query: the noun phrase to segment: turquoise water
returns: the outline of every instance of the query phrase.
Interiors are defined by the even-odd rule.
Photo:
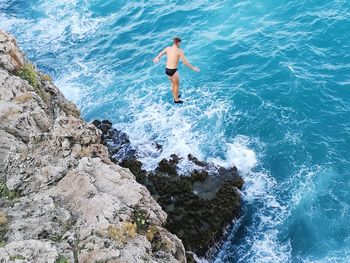
[[[215,262],[350,262],[350,65],[350,2],[343,0],[310,0],[174,1],[113,1],[109,0],[83,1],[74,0],[56,1],[45,0],[21,1],[0,0],[0,26],[15,35],[29,59],[33,60],[42,71],[53,75],[55,82],[68,98],[77,102],[85,119],[108,118],[130,135],[132,143],[139,148],[147,169],[153,169],[160,159],[174,152],[184,156],[190,152],[200,157],[227,166],[236,164],[247,183],[242,192],[244,200],[243,216],[230,231],[228,238],[215,258]],[[155,66],[151,59],[176,35],[183,39],[182,46],[190,62],[202,69],[200,73],[191,72],[181,64],[179,68],[184,105],[173,105],[168,81],[164,74],[163,61]],[[165,145],[162,155],[155,151],[154,141]],[[184,171],[189,168],[185,161],[180,168]]]

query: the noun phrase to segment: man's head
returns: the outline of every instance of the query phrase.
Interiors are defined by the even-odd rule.
[[[173,40],[173,42],[178,48],[180,46],[181,40],[179,37],[175,37]]]

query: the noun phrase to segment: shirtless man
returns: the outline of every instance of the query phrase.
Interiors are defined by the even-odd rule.
[[[167,59],[165,73],[167,75],[171,82],[172,86],[172,90],[174,101],[174,103],[183,103],[183,101],[179,99],[179,75],[177,69],[177,68],[179,60],[180,58],[184,64],[191,69],[199,73],[200,69],[190,64],[187,60],[185,56],[183,51],[179,48],[181,41],[181,39],[177,37],[176,36],[173,40],[173,45],[165,48],[165,49],[158,54],[158,56],[153,59],[154,64],[155,63],[159,62],[160,58],[164,55],[166,54],[167,55]]]

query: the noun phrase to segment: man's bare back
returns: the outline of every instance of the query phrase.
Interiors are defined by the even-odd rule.
[[[167,58],[166,67],[170,69],[174,69],[177,68],[178,64],[181,54],[182,50],[179,48],[175,46],[170,46],[165,49],[166,50]]]
[[[164,55],[166,54],[167,56],[166,68],[165,72],[169,79],[170,79],[172,86],[172,90],[175,104],[176,103],[182,103],[182,102],[179,98],[178,89],[179,91],[179,75],[177,69],[178,63],[180,59],[181,59],[184,64],[188,67],[197,72],[201,71],[196,67],[190,64],[187,60],[185,56],[183,51],[179,48],[181,41],[182,40],[178,38],[174,38],[172,46],[167,47],[162,51],[158,54],[158,56],[153,59],[154,64],[155,63],[159,62],[160,58]]]

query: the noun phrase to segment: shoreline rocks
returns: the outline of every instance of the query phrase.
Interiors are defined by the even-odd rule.
[[[35,67],[24,58],[14,38],[0,29],[0,230],[0,262],[35,262],[40,263],[73,262],[88,263],[103,262],[107,263],[144,262],[186,262],[184,246],[179,238],[164,228],[167,215],[151,195],[146,187],[136,182],[135,177],[129,170],[111,162],[106,146],[101,143],[101,131],[91,124],[81,119],[79,111],[73,103],[69,102],[52,82],[51,78],[37,71]]]
[[[106,144],[112,161],[124,167],[129,168],[131,172],[135,175],[137,181],[146,186],[154,198],[168,215],[165,225],[166,229],[175,234],[182,240],[187,251],[193,252],[200,256],[205,256],[209,249],[219,240],[223,237],[223,231],[235,218],[239,217],[241,208],[240,197],[238,191],[243,185],[243,180],[238,174],[236,167],[228,169],[221,167],[202,161],[189,153],[188,160],[194,164],[197,168],[184,175],[178,174],[177,166],[181,160],[177,155],[172,154],[169,159],[164,159],[159,162],[158,166],[154,171],[148,172],[142,169],[142,165],[141,161],[137,159],[137,152],[131,146],[127,134],[113,128],[111,122],[107,120],[100,121],[96,120],[92,123],[102,131],[101,139]]]

